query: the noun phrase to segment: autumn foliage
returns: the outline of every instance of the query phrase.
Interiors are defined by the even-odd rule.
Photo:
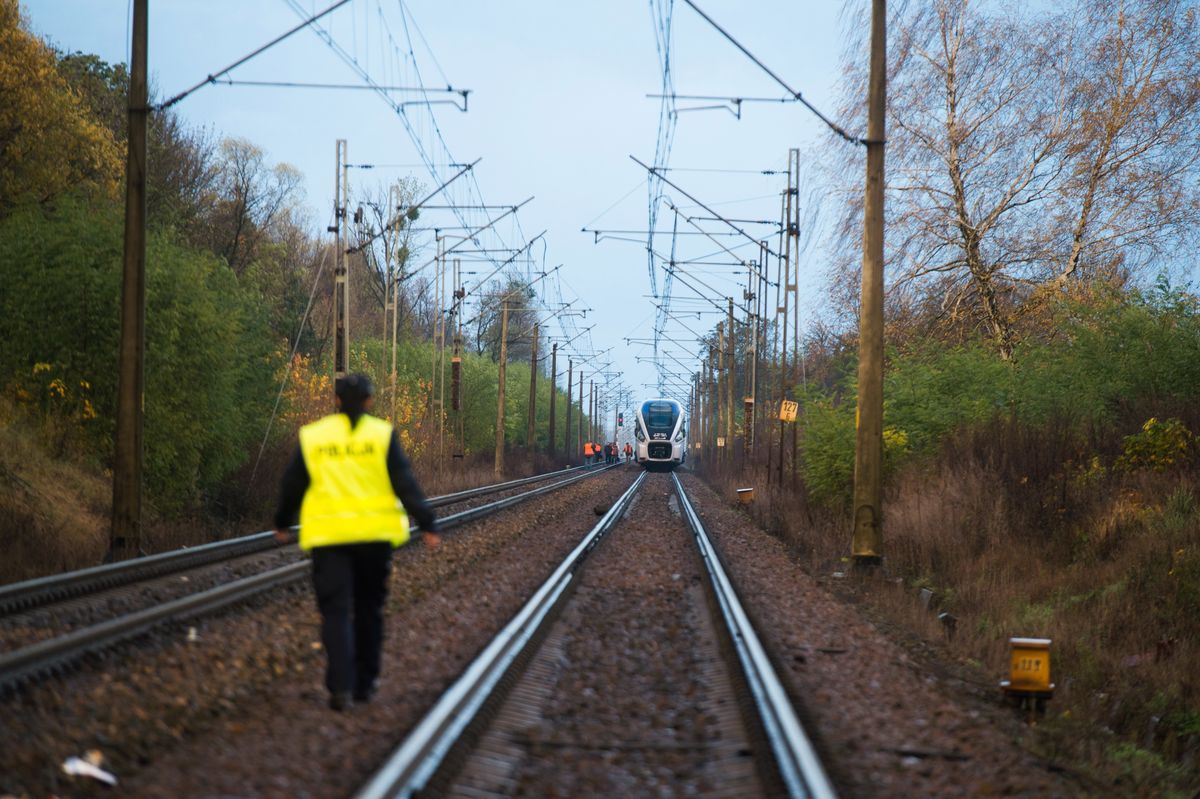
[[[23,201],[48,202],[68,191],[84,190],[107,198],[115,195],[121,174],[122,158],[110,130],[89,115],[87,107],[58,70],[53,51],[24,28],[17,0],[0,0],[0,175],[0,214]]]

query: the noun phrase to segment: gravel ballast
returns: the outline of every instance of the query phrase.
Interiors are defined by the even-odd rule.
[[[504,796],[523,797],[694,796],[763,796],[754,755],[768,755],[766,746],[756,753],[740,713],[729,660],[725,657],[708,601],[708,581],[690,532],[681,517],[669,476],[650,474],[625,515],[589,557],[570,599],[445,795],[455,797]]]
[[[942,691],[939,681],[857,612],[823,590],[791,560],[783,544],[756,526],[747,516],[716,495],[697,477],[685,474],[682,479],[722,557],[756,627],[843,797],[978,797],[983,796],[1070,797],[1080,794],[1078,785],[1022,749],[1013,737],[1019,727],[996,706],[968,705]]]
[[[122,649],[69,674],[0,700],[0,793],[81,796],[107,789],[95,782],[63,776],[59,765],[68,757],[98,749],[119,781],[120,796],[227,796],[332,797],[346,795],[365,780],[428,706],[598,518],[592,508],[609,505],[632,481],[635,471],[619,468],[448,533],[437,550],[413,544],[396,552],[389,601],[382,688],[373,703],[339,715],[328,709],[322,684],[324,657],[319,647],[318,618],[308,586],[280,592],[186,628],[156,633],[149,642]]]

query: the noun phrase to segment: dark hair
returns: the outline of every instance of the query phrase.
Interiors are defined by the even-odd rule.
[[[336,380],[335,387],[335,394],[341,401],[343,410],[347,412],[361,411],[366,400],[374,395],[374,387],[369,377],[364,374],[357,373],[347,375]]]

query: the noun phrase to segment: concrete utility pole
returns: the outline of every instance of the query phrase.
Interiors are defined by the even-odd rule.
[[[801,354],[798,334],[800,309],[799,305],[798,288],[800,265],[800,246],[799,242],[800,210],[799,197],[800,169],[799,150],[793,147],[789,152],[789,180],[795,194],[795,202],[792,206],[792,217],[788,224],[788,236],[792,243],[788,249],[794,262],[791,272],[791,281],[787,287],[792,296],[792,305],[794,312],[792,316],[792,363],[791,384],[794,388],[800,381],[798,374],[801,362]],[[793,488],[797,487],[799,458],[798,453],[798,438],[799,422],[791,424],[791,474]]]
[[[578,429],[578,450],[581,456],[583,455],[584,433],[584,417],[583,390],[584,376],[581,368],[579,375],[579,413],[580,415]]]
[[[689,383],[689,395],[687,411],[690,428],[692,435],[688,435],[688,440],[685,442],[690,449],[694,449],[692,443],[694,436],[698,429],[696,426],[698,417],[698,409],[697,392],[696,388],[698,379],[698,373],[693,373],[690,378]]]
[[[393,263],[399,242],[402,216],[399,212],[401,194],[399,183],[389,188],[389,213],[395,213],[395,220],[391,237],[386,243],[385,251],[387,258],[387,276],[388,284],[384,294],[388,299],[385,306],[385,325],[389,306],[391,313],[390,338],[391,352],[390,391],[393,422],[397,416],[397,369],[399,290],[403,267],[401,263],[401,276],[394,274]]]
[[[114,441],[113,496],[110,535],[109,560],[116,561],[138,554],[141,544],[144,446],[143,441],[145,322],[146,202],[146,139],[148,108],[147,71],[148,37],[148,0],[134,0],[130,84],[128,99],[128,142],[126,172],[126,194],[116,428]]]
[[[708,454],[713,444],[708,438],[708,361],[703,359],[700,363],[700,382],[696,387],[696,395],[698,408],[700,412],[700,433],[701,457],[705,458],[707,463]]]
[[[555,436],[557,379],[557,341],[552,346],[550,378],[551,378],[549,403],[548,442],[548,454],[551,459],[555,458],[556,448]]]
[[[854,514],[852,553],[856,566],[866,568],[878,565],[882,557],[882,464],[884,305],[884,179],[886,84],[886,0],[873,0],[868,108],[867,162],[865,196],[857,410],[856,451],[853,500]]]
[[[526,445],[531,454],[536,450],[535,431],[536,409],[536,390],[537,386],[539,329],[539,325],[535,323],[533,327],[531,349],[531,369],[528,410]]]
[[[347,227],[348,221],[348,186],[347,161],[348,157],[347,140],[338,138],[336,145],[335,210],[336,253],[335,270],[335,335],[334,364],[335,378],[343,377],[349,372],[349,293],[347,244],[349,239]]]
[[[734,395],[735,361],[735,336],[733,310],[733,299],[728,297],[728,306],[726,348],[726,447],[727,451],[726,462],[732,464],[734,460],[734,417],[735,413],[733,401]]]
[[[505,401],[507,349],[508,315],[508,299],[506,295],[502,302],[502,314],[498,380],[497,418],[496,423],[494,473],[497,478],[503,477],[504,468],[504,452],[505,434],[504,430],[505,414]]]
[[[565,419],[564,452],[567,461],[569,464],[573,456],[572,439],[571,435],[572,431],[572,422],[573,418],[572,405],[573,376],[572,372],[573,368],[573,359],[568,358],[568,371],[566,384],[565,401],[566,404],[564,413]]]
[[[746,288],[745,292],[746,310],[746,383],[742,398],[742,465],[754,462],[755,420],[754,408],[758,378],[758,318],[758,295],[760,291],[756,283],[755,271],[750,262],[746,268]]]
[[[783,214],[781,232],[783,247],[779,262],[777,294],[777,318],[782,313],[782,323],[776,332],[781,344],[781,354],[779,374],[779,397],[781,402],[789,398],[789,373],[794,377],[791,383],[794,388],[795,363],[798,359],[796,342],[799,309],[798,304],[799,240],[798,224],[799,212],[799,151],[794,148],[788,151],[788,183],[781,210]],[[777,484],[783,485],[785,450],[786,422],[779,420],[778,462]],[[788,336],[789,302],[793,311],[793,361],[791,373],[788,367]],[[796,426],[793,422],[793,447],[791,469],[794,479],[796,472]],[[796,266],[793,271],[793,258]]]
[[[724,321],[717,323],[717,333],[718,343],[716,353],[715,379],[714,390],[716,394],[716,416],[714,428],[715,436],[724,439],[725,435],[725,414],[727,410],[724,397],[725,393],[725,353],[726,343]],[[718,449],[717,461],[724,464],[726,457],[726,451],[730,444],[729,440],[724,440],[724,447]]]

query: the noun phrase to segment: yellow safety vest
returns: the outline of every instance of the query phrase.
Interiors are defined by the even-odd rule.
[[[304,551],[321,546],[389,540],[395,547],[404,544],[409,538],[408,519],[393,490],[387,467],[387,457],[392,434],[392,424],[364,413],[352,430],[348,415],[334,414],[302,427],[299,434],[301,452],[311,481],[301,505],[299,544]]]

